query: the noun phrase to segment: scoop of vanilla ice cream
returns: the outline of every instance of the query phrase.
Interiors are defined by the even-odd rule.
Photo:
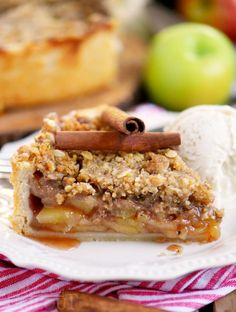
[[[171,124],[166,127],[166,131],[180,132],[182,142],[179,148],[179,153],[189,166],[197,171],[203,179],[207,180],[213,186],[215,193],[215,204],[219,206],[224,201],[236,195],[236,110],[228,106],[220,106],[204,105],[188,109],[180,114]]]

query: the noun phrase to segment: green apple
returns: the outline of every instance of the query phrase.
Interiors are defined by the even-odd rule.
[[[172,110],[181,110],[199,104],[217,104],[224,103],[229,97],[235,74],[235,54],[233,45],[227,37],[219,31],[207,25],[191,23],[182,23],[168,28],[155,35],[151,44],[146,63],[144,74],[144,82],[152,100]]]

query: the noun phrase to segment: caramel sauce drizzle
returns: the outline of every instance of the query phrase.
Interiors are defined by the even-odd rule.
[[[80,241],[78,239],[61,237],[30,237],[31,239],[49,247],[56,248],[54,249],[66,250],[74,248],[79,246],[80,245]]]

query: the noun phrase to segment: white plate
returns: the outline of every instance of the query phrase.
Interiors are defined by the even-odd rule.
[[[11,210],[12,204],[12,191],[0,189],[0,253],[8,257],[12,262],[18,266],[28,268],[40,268],[56,274],[66,279],[85,281],[120,280],[165,280],[175,278],[192,271],[204,268],[226,265],[231,263],[236,262],[236,204],[236,200],[225,203],[225,217],[222,226],[222,236],[219,241],[208,244],[182,244],[183,248],[183,255],[176,255],[166,250],[167,244],[160,244],[152,242],[86,242],[75,248],[68,250],[60,250],[48,247],[44,245],[19,235],[11,230],[8,220],[8,216]]]

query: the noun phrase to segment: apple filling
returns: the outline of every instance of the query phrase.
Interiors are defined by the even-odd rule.
[[[56,195],[60,190],[60,183],[53,181],[48,181],[42,177],[35,176],[31,181],[31,193],[29,201],[31,210],[33,211],[33,217],[31,225],[34,229],[65,233],[89,232],[106,233],[117,233],[129,235],[150,233],[166,239],[175,239],[197,241],[210,241],[218,239],[220,234],[219,227],[219,222],[221,218],[220,212],[212,209],[210,213],[204,209],[204,204],[200,205],[196,205],[193,198],[180,204],[176,204],[165,202],[157,195],[135,197],[131,196],[113,199],[108,202],[104,201],[102,193],[94,195],[86,195],[80,194],[66,199],[62,206],[57,204]]]

